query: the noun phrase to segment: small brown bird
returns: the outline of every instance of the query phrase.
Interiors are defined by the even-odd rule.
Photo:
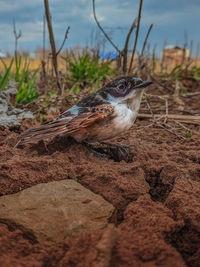
[[[137,116],[140,105],[141,99],[146,87],[152,83],[151,81],[142,81],[140,78],[125,76],[116,79],[94,93],[84,98],[80,102],[64,112],[55,120],[37,128],[30,129],[22,133],[19,137],[19,144],[23,144],[30,143],[48,138],[53,136],[62,135],[67,135],[73,137],[77,142],[92,143],[101,142],[114,137],[129,129],[133,124]]]

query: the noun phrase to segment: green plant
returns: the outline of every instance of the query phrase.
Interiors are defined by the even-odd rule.
[[[88,52],[85,52],[84,54],[76,56],[73,52],[72,55],[72,59],[64,57],[62,57],[68,64],[68,66],[69,74],[67,74],[67,78],[71,81],[72,85],[71,90],[72,91],[76,90],[77,94],[85,85],[90,84],[96,83],[100,81],[101,81],[108,76],[112,75],[117,72],[116,71],[110,67],[111,61],[101,62],[100,57],[98,57],[90,56]]]
[[[192,136],[192,131],[187,130],[186,133],[186,137],[191,138]]]
[[[169,75],[170,78],[175,78],[179,80],[182,79],[183,66],[182,65],[178,65],[174,67]]]
[[[18,57],[16,53],[15,56],[15,71],[14,78],[17,83],[18,81],[18,92],[16,98],[16,102],[19,103],[27,103],[31,102],[38,97],[35,79],[37,74],[38,70],[34,71],[34,72],[29,78],[29,62],[27,58],[26,58],[23,67],[22,64],[22,58],[20,55],[18,59]]]
[[[196,79],[194,80],[200,81],[200,68],[195,66],[193,68],[192,66],[191,77],[191,78]]]
[[[182,66],[184,65],[177,65],[177,66],[173,68],[173,69],[169,75],[169,77],[173,79],[174,78],[181,80],[181,79],[186,78],[191,78],[197,81],[200,81],[200,68],[195,66],[194,66],[191,68],[187,69]]]
[[[22,58],[20,55],[18,59],[18,57],[16,53],[14,58],[13,58],[8,67],[2,58],[0,58],[0,61],[3,63],[5,71],[4,70],[4,75],[0,75],[0,90],[4,89],[6,85],[9,80],[14,80],[19,83],[18,84],[18,91],[16,97],[16,103],[23,103],[23,104],[31,102],[37,98],[38,97],[36,83],[36,75],[38,71],[39,70],[35,70],[30,76],[29,67],[29,61],[26,57],[24,64],[22,64]],[[12,75],[11,73],[11,68],[13,64],[14,61],[15,65],[15,71]]]
[[[40,124],[43,124],[44,120],[43,116],[40,116],[39,118]]]
[[[0,60],[4,66],[4,74],[1,74],[0,72],[0,90],[3,90],[7,84],[10,78],[11,68],[13,64],[14,59],[12,59],[8,67],[7,66],[3,59],[1,57]]]
[[[20,72],[22,60],[21,61],[22,57],[20,55],[18,60],[18,57],[16,53],[15,54],[15,58],[14,56],[15,62],[15,76],[14,78],[16,82],[19,82],[20,76]],[[27,60],[27,58],[25,61],[24,68],[26,68]]]
[[[36,75],[38,71],[39,70],[35,70],[33,74],[28,78],[28,66],[27,69],[23,71],[19,81],[18,92],[16,97],[16,101],[17,103],[21,103],[23,104],[31,102],[37,98],[38,97],[36,83]],[[28,80],[26,83],[26,79],[28,79]]]

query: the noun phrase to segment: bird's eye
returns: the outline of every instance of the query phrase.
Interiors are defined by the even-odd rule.
[[[122,83],[118,85],[118,89],[123,90],[125,87],[126,86]]]

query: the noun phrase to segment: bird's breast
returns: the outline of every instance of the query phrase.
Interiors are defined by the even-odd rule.
[[[119,104],[114,107],[114,116],[115,116],[114,120],[114,124],[115,128],[121,130],[119,131],[124,131],[129,129],[133,124],[136,118],[137,114],[137,112],[129,108],[130,107],[126,104]]]

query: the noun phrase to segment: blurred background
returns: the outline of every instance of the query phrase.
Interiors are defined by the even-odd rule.
[[[135,1],[105,0],[60,0],[54,1],[43,0],[27,1],[1,0],[0,19],[0,33],[1,37],[0,50],[0,90],[4,89],[10,81],[15,81],[18,92],[15,100],[17,104],[25,104],[45,100],[44,103],[51,101],[53,97],[75,102],[89,92],[93,92],[110,80],[119,75],[133,75],[151,79],[163,85],[179,81],[184,78],[194,79],[197,83],[200,79],[200,43],[198,26],[200,22],[199,12],[200,8],[200,2],[196,0],[189,1],[183,0],[171,0],[162,2],[158,0],[139,0]]]

